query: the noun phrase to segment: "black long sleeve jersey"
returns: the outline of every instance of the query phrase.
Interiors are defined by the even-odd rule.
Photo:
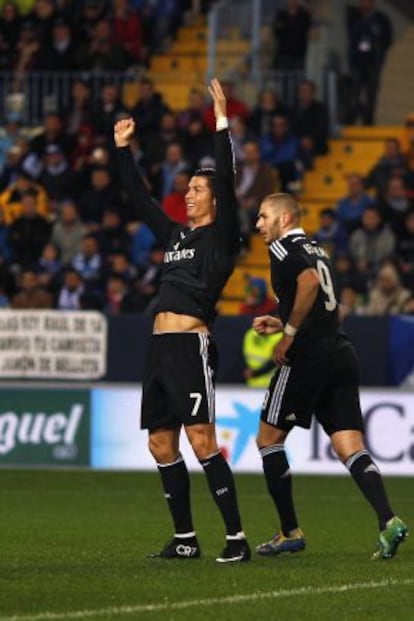
[[[121,177],[135,218],[146,223],[165,249],[165,254],[158,300],[154,312],[167,311],[199,318],[210,327],[215,317],[215,306],[226,282],[233,271],[240,244],[240,235],[237,202],[234,189],[234,157],[229,131],[225,129],[215,133],[215,155],[216,163],[215,182],[216,216],[214,223],[192,229],[176,223],[167,216],[160,206],[150,195],[134,164],[129,147],[117,148]]]
[[[273,242],[269,248],[269,252],[271,263],[271,275],[272,287],[279,301],[279,314],[284,325],[288,320],[296,298],[297,278],[301,272],[309,268],[313,268],[317,270],[320,280],[320,287],[315,301],[312,308],[300,327],[295,338],[295,348],[325,336],[333,335],[341,331],[338,316],[338,307],[336,287],[329,258],[324,249],[317,243],[308,239],[302,229],[295,229],[283,237]]]

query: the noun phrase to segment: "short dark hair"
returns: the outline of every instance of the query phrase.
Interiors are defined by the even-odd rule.
[[[207,180],[208,186],[214,195],[215,193],[215,169],[210,167],[205,167],[201,168],[197,168],[194,172],[193,176],[205,177]]]
[[[325,208],[320,211],[320,217],[327,216],[329,216],[333,218],[334,219],[336,219],[336,213],[335,209],[331,208],[327,207],[329,208]]]

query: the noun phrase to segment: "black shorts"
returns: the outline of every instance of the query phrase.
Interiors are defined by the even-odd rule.
[[[318,340],[313,347],[305,350],[297,355],[291,365],[285,365],[273,376],[262,407],[261,420],[280,429],[288,431],[295,426],[310,428],[313,414],[320,423],[328,435],[338,431],[350,429],[363,431],[363,422],[359,397],[359,370],[357,358],[353,347],[346,337],[339,335]]]
[[[141,410],[141,428],[153,430],[159,428],[175,429],[183,425],[215,422],[215,377],[217,366],[217,349],[209,334],[203,333],[164,333],[152,335],[144,374]]]

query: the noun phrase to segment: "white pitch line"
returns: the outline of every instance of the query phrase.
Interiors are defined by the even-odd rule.
[[[252,601],[293,597],[308,595],[317,595],[341,593],[352,591],[397,586],[409,586],[414,584],[414,579],[383,579],[385,580],[357,583],[351,583],[328,587],[321,587],[307,586],[294,589],[285,589],[266,592],[258,592],[215,598],[166,603],[113,607],[91,610],[83,610],[59,613],[47,612],[30,615],[18,615],[6,617],[0,617],[0,621],[54,621],[106,616],[112,616],[150,612],[169,611],[184,609],[194,607],[207,607],[226,604],[235,604]]]

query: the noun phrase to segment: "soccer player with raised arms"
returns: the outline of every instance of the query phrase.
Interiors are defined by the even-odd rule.
[[[305,539],[299,527],[293,502],[291,477],[284,444],[289,432],[296,426],[309,428],[313,414],[330,438],[333,448],[376,513],[379,524],[379,537],[373,558],[390,559],[408,534],[406,525],[394,512],[390,506],[379,470],[365,447],[363,437],[363,422],[359,398],[359,379],[357,358],[351,343],[339,327],[338,306],[330,262],[325,250],[315,242],[309,240],[300,226],[301,208],[290,194],[274,194],[266,197],[260,206],[257,227],[269,249],[272,285],[279,302],[279,318],[271,316],[259,316],[254,319],[253,326],[259,334],[271,334],[283,329],[284,335],[275,348],[274,360],[282,368],[272,379],[263,404],[257,441],[263,462],[263,468],[267,486],[280,518],[281,530],[269,541],[258,546],[257,551],[262,556],[275,556],[287,552],[297,552],[305,548]]]
[[[220,563],[249,561],[250,550],[241,524],[233,475],[217,444],[215,428],[215,395],[214,391],[217,354],[210,332],[215,315],[215,306],[223,288],[234,268],[239,249],[240,237],[237,203],[234,190],[234,160],[226,112],[226,100],[218,80],[213,78],[208,89],[213,99],[216,122],[215,143],[215,169],[197,169],[189,182],[186,200],[189,226],[180,225],[171,220],[151,197],[135,166],[128,144],[136,129],[132,118],[118,121],[113,129],[123,184],[137,219],[145,221],[165,249],[164,264],[144,377],[140,424],[149,431],[149,448],[157,464],[175,529],[174,538],[159,552],[152,555],[166,559],[177,558],[193,559],[200,557],[200,548],[193,525],[190,501],[190,481],[186,466],[179,449],[180,429],[184,428],[193,450],[205,472],[210,490],[225,523],[226,539],[224,549],[216,560]]]

